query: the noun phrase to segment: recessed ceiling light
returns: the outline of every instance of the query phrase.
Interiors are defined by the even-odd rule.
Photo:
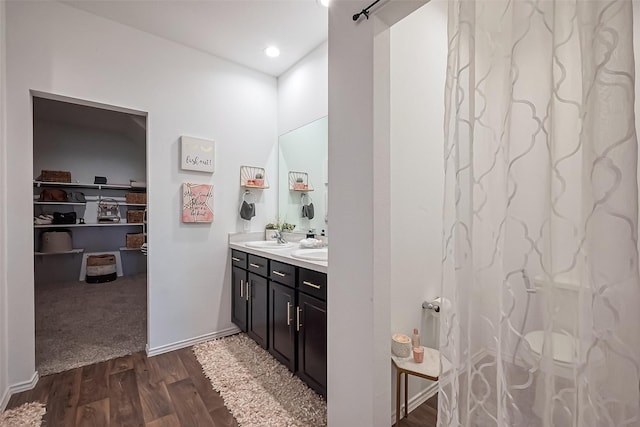
[[[277,47],[273,46],[270,46],[265,49],[265,54],[269,57],[274,58],[279,56],[280,55],[280,51]]]
[[[319,0],[320,4],[325,7],[329,7],[330,1],[331,0]]]

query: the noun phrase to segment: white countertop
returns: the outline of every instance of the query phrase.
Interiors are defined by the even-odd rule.
[[[288,248],[276,249],[253,248],[247,247],[245,243],[251,241],[257,241],[264,240],[264,232],[254,232],[250,233],[229,233],[229,248],[239,250],[243,252],[267,258],[292,265],[327,274],[328,268],[328,262],[324,261],[315,261],[299,259],[290,255],[293,251],[301,248],[298,244]],[[292,233],[288,233],[284,236],[291,243],[306,237],[302,234]]]
[[[397,367],[406,371],[414,372],[423,375],[438,379],[442,372],[448,372],[451,368],[451,364],[438,350],[426,347],[423,347],[424,351],[424,358],[422,363],[415,363],[412,355],[406,358],[396,356],[392,354],[391,358]]]

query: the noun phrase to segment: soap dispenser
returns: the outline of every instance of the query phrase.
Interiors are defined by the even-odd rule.
[[[307,232],[306,237],[307,238],[313,238],[317,237],[315,235],[315,229],[311,229]]]

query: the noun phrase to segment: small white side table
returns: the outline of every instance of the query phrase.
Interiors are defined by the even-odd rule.
[[[394,355],[391,356],[392,362],[397,371],[396,394],[396,427],[398,427],[401,417],[400,408],[402,374],[404,374],[404,400],[405,416],[408,416],[408,375],[412,375],[434,381],[438,381],[440,375],[441,359],[440,351],[430,348],[424,347],[424,356],[423,363],[415,363],[412,355],[406,358],[398,357]],[[446,372],[451,364],[442,356],[442,365]]]

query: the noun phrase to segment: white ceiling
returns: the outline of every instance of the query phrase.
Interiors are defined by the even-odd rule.
[[[327,39],[328,23],[328,10],[315,0],[152,0],[148,1],[134,0],[63,0],[65,4],[179,43],[277,77]],[[279,58],[268,58],[263,52],[268,45],[276,45],[281,51]]]

